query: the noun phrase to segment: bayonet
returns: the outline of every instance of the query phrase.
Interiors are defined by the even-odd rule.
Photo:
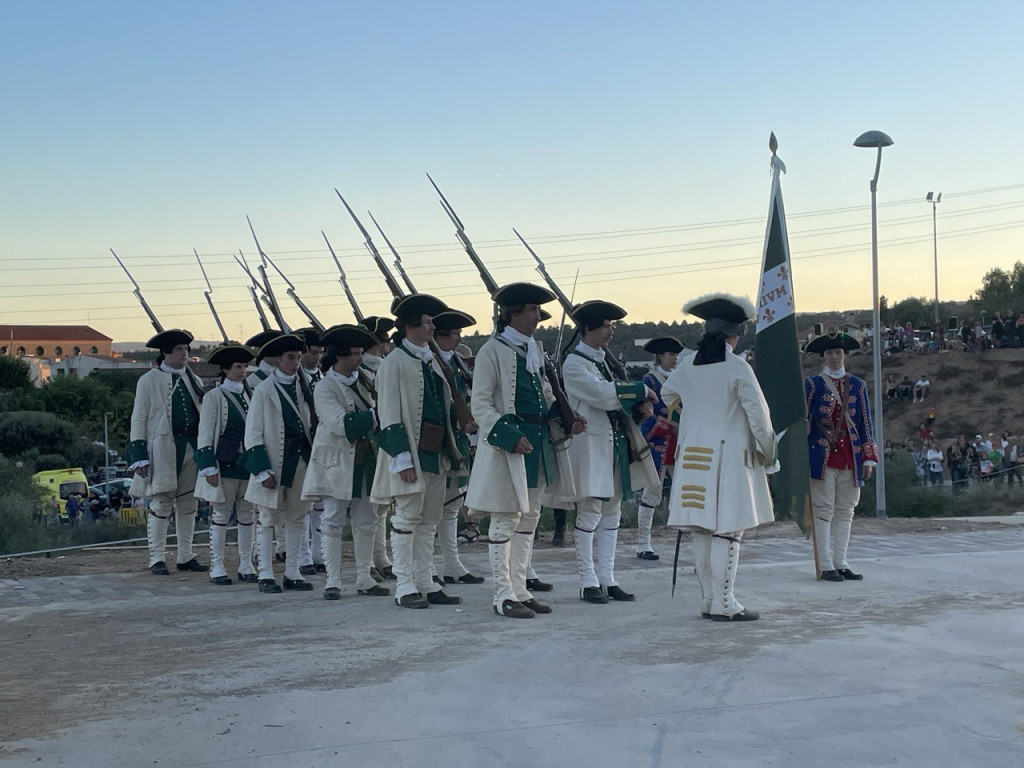
[[[374,244],[370,235],[354,212],[337,189],[334,189],[337,195],[364,237],[364,245],[374,259],[385,280],[390,291],[395,298],[404,298],[404,292],[391,273],[378,250]]]
[[[271,330],[272,326],[267,317],[262,304],[260,296],[257,295],[257,289],[262,293],[262,287],[248,266],[243,254],[240,250],[238,255],[234,256],[236,262],[243,270],[252,283],[247,287],[253,301],[259,317],[263,331]]]
[[[287,286],[286,292],[301,311],[316,329],[321,333],[325,330],[325,326],[320,322],[312,311],[298,296],[294,285],[277,265],[265,254],[260,255],[279,275],[285,282]]]
[[[165,330],[144,298],[139,285],[113,249],[111,247],[110,251],[127,276],[134,287],[133,293],[141,305],[157,333],[161,333]]]
[[[411,293],[416,293],[418,292],[404,268],[399,254],[370,211],[366,211],[391,251],[395,258],[394,265]]]
[[[216,310],[212,298],[212,286],[198,253],[195,247],[194,252],[208,290],[203,293],[222,338],[224,344],[229,344],[229,338]]]
[[[332,256],[339,271],[339,281],[353,311],[355,318],[359,323],[363,323],[365,316],[361,310],[348,284],[345,272],[339,259],[329,241],[323,230],[321,232]]]
[[[439,196],[441,205],[452,222],[456,227],[456,236],[463,246],[467,254],[478,270],[490,297],[494,296],[499,287],[493,279],[477,253],[471,241],[465,232],[465,227],[455,211],[428,172],[427,177]]]

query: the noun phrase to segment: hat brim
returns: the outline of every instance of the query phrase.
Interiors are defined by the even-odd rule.
[[[255,358],[255,353],[248,347],[238,344],[231,344],[218,347],[208,356],[208,363],[222,367],[229,367],[235,363],[247,363],[251,361]]]
[[[323,346],[332,347],[338,352],[355,348],[365,349],[376,346],[379,342],[374,334],[360,326],[347,324],[331,327],[324,333],[322,338]]]
[[[476,321],[474,317],[460,310],[448,309],[433,317],[433,322],[436,330],[444,332],[469,327],[476,325]]]
[[[647,352],[653,354],[673,353],[677,354],[683,350],[684,346],[679,340],[674,337],[660,337],[651,340],[646,343],[643,348]]]
[[[499,288],[492,297],[493,301],[501,307],[508,307],[532,304],[542,304],[550,302],[556,299],[555,293],[541,286],[523,282],[507,284]]]
[[[258,355],[260,358],[273,357],[278,357],[284,353],[294,351],[301,352],[305,350],[305,343],[302,337],[294,334],[283,334],[265,344],[260,350]]]
[[[834,335],[830,335],[826,334],[815,338],[810,341],[805,348],[805,352],[809,354],[821,354],[830,349],[842,349],[846,352],[860,349],[860,343],[854,338],[848,334],[844,333],[839,333]]]
[[[164,349],[181,345],[190,345],[194,339],[193,335],[187,330],[179,329],[169,329],[156,334],[146,342],[146,347],[153,349]]]

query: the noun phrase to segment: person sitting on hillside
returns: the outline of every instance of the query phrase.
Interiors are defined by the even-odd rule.
[[[905,375],[899,385],[899,399],[909,398],[912,396],[913,388],[913,384],[910,379],[909,376]]]
[[[923,402],[923,400],[930,392],[930,382],[926,375],[922,374],[914,385],[913,392],[913,396],[914,402]]]
[[[885,395],[886,399],[898,399],[899,395],[899,383],[897,377],[893,374],[888,374],[886,378],[885,391]]]

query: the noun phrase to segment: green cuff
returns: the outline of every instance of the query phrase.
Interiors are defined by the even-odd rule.
[[[522,419],[513,414],[505,414],[497,421],[487,437],[487,441],[490,445],[508,452],[512,452],[519,441],[524,435],[517,426],[522,423]]]
[[[646,386],[641,382],[633,382],[617,381],[615,383],[617,396],[623,409],[627,411],[636,403],[644,399],[646,394]]]
[[[195,454],[195,458],[197,465],[200,470],[216,467],[219,466],[217,464],[214,450],[212,446],[208,446],[198,450]]]
[[[136,440],[130,442],[127,447],[127,461],[129,465],[148,460],[148,449],[146,440]]]
[[[407,433],[404,427],[400,422],[389,426],[382,430],[376,435],[375,440],[378,446],[386,452],[389,456],[394,457],[404,452],[411,452],[411,449]]]
[[[265,446],[261,444],[247,450],[236,464],[241,466],[247,470],[253,475],[258,475],[265,471],[272,469],[272,465],[269,459]]]
[[[345,434],[350,443],[355,443],[359,440],[368,436],[372,430],[374,425],[374,419],[372,411],[367,410],[358,412],[345,414],[344,421]]]

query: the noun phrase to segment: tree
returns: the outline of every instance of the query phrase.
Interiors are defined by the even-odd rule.
[[[78,442],[73,425],[50,413],[29,412],[0,413],[0,455],[14,457],[34,449],[40,454],[60,454],[68,457],[69,451],[78,451]]]
[[[27,361],[11,355],[0,355],[0,390],[31,390],[33,386],[30,375],[30,367]]]
[[[970,301],[976,310],[984,310],[990,314],[996,311],[1005,311],[1010,310],[1019,311],[1024,309],[1024,265],[1018,260],[1009,273],[1001,268],[995,268],[986,273],[982,281],[982,285]]]
[[[63,418],[80,422],[102,420],[102,414],[112,408],[113,402],[110,388],[104,383],[91,377],[80,379],[70,376],[58,376],[51,379],[42,389],[42,397],[45,410]]]

